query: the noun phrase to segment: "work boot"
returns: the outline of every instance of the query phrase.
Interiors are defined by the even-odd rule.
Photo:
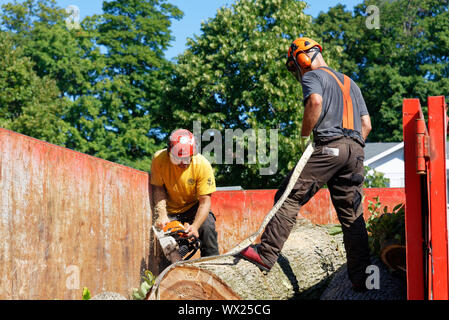
[[[239,255],[244,259],[254,264],[264,271],[269,272],[271,268],[262,262],[262,261],[259,254],[258,255],[257,249],[252,247],[251,245],[240,252]]]

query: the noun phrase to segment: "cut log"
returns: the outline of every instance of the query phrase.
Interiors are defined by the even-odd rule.
[[[204,262],[193,262],[177,266],[167,272],[162,279],[158,288],[158,296],[153,292],[147,299],[176,300],[219,300],[236,299],[253,300],[318,299],[334,272],[346,262],[346,258],[341,234],[333,236],[329,235],[329,227],[314,225],[302,218],[297,223],[288,239],[276,264],[268,273],[261,272],[257,266],[237,256],[231,257],[219,257],[213,260]]]

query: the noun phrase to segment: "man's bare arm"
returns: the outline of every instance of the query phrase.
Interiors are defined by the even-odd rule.
[[[199,205],[194,222],[185,230],[187,231],[189,236],[193,234],[197,237],[199,236],[198,231],[198,230],[207,218],[210,211],[211,203],[211,194],[207,194],[209,195],[205,195],[199,196]]]
[[[311,133],[317,122],[321,114],[322,108],[322,96],[318,94],[311,94],[307,100],[305,107],[303,120],[302,124],[301,137],[308,137]]]
[[[167,195],[164,187],[162,186],[158,186],[152,185],[152,190],[154,202],[154,208],[155,212],[158,217],[156,221],[156,227],[161,228],[163,228],[169,221],[167,214],[166,205]]]
[[[365,115],[361,117],[362,133],[361,131],[363,139],[366,141],[367,138],[372,128],[371,125],[370,115]]]

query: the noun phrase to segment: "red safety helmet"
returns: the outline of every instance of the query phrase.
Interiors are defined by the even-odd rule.
[[[185,129],[178,129],[173,131],[169,139],[168,146],[168,150],[173,157],[177,158],[185,158],[193,156],[197,153],[196,140],[193,134],[189,131]]]

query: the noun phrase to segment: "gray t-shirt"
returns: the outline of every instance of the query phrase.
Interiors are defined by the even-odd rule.
[[[302,77],[302,84],[304,104],[305,104],[309,96],[314,93],[322,96],[322,112],[313,130],[314,135],[314,139],[333,137],[345,135],[342,125],[343,113],[343,93],[335,79],[325,71],[320,69],[316,69],[308,72]],[[350,94],[353,106],[354,122],[354,130],[359,137],[363,140],[361,136],[361,116],[368,115],[368,111],[360,89],[355,82],[351,78]],[[335,74],[342,84],[344,83],[344,75],[330,68],[326,67],[327,69]]]

